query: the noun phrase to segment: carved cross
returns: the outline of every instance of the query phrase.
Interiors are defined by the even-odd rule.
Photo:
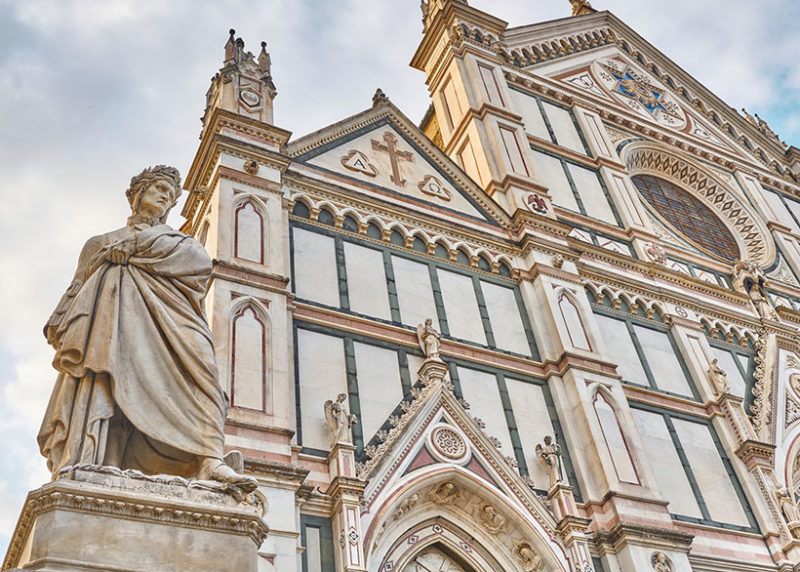
[[[392,168],[392,174],[390,178],[392,182],[401,187],[403,187],[406,181],[400,176],[399,159],[402,159],[411,162],[413,161],[413,156],[410,152],[397,150],[397,139],[393,133],[389,132],[384,132],[383,137],[385,145],[375,140],[371,140],[373,150],[388,152]]]

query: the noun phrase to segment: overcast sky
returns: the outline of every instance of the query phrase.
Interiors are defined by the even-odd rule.
[[[46,482],[49,476],[34,441],[56,373],[51,366],[52,354],[40,329],[71,279],[81,246],[88,237],[123,225],[128,212],[124,192],[130,177],[151,164],[168,163],[186,173],[196,149],[209,78],[220,68],[228,29],[233,27],[255,54],[261,40],[267,40],[278,97],[275,103],[275,124],[300,136],[367,108],[377,86],[416,123],[429,104],[423,74],[407,66],[421,38],[419,0],[271,0],[249,1],[129,0],[0,0],[0,320],[0,551],[6,546],[27,491]],[[800,147],[800,70],[798,66],[800,5],[796,0],[672,0],[664,4],[629,0],[595,0],[594,8],[610,10],[733,107],[760,114],[786,142]],[[470,0],[471,4],[517,26],[570,15],[569,0]],[[174,227],[182,222],[176,211],[170,219]]]

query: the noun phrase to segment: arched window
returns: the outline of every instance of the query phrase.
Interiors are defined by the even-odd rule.
[[[638,175],[631,178],[633,182],[646,202],[674,229],[699,248],[728,262],[734,262],[740,258],[739,246],[728,228],[708,206],[688,192],[669,181],[649,175]]]
[[[267,412],[268,404],[267,379],[267,330],[265,322],[251,304],[246,304],[233,313],[231,324],[232,333],[231,344],[230,375],[231,399],[231,406]]]
[[[567,293],[562,291],[558,298],[558,305],[568,332],[570,342],[573,347],[591,351],[592,349],[585,331],[579,311],[572,299]]]
[[[264,264],[264,220],[260,211],[251,200],[244,200],[235,210],[234,254],[235,258],[256,262],[260,264]]]
[[[594,407],[606,443],[619,480],[627,483],[639,484],[639,480],[631,459],[626,440],[623,434],[614,409],[601,390],[595,394]]]

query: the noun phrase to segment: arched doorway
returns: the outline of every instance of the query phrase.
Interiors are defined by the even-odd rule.
[[[462,563],[449,553],[445,547],[439,545],[435,545],[425,549],[417,555],[403,568],[402,572],[478,572],[474,568]]]

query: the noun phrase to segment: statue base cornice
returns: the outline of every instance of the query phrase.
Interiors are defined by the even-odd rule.
[[[76,467],[62,472],[57,479],[29,493],[11,540],[2,569],[17,568],[45,571],[105,570],[118,572],[171,571],[175,570],[198,571],[257,570],[257,551],[269,531],[262,519],[263,505],[257,506],[254,495],[244,496],[231,494],[230,486],[163,475],[152,477],[133,471],[123,471],[106,467]]]

